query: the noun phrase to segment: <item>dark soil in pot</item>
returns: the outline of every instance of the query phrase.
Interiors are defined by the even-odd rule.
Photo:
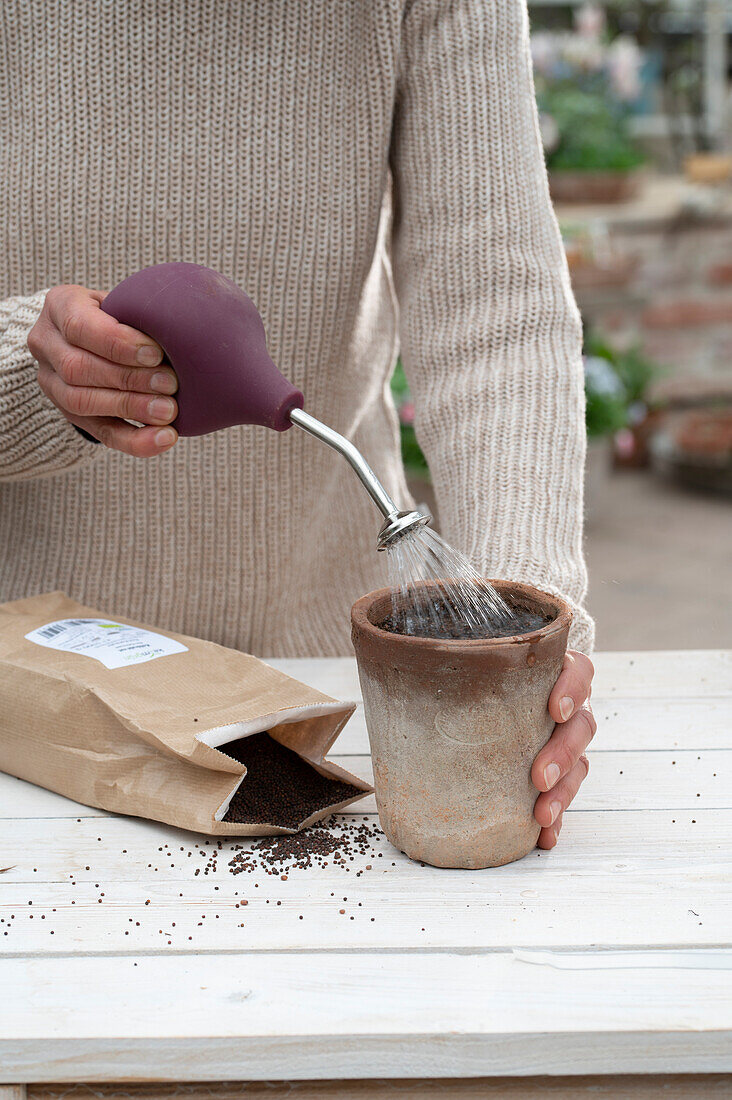
[[[553,617],[551,613],[540,613],[536,608],[517,603],[509,603],[513,615],[508,622],[496,622],[489,631],[479,636],[486,638],[502,638],[534,632],[549,624]],[[428,634],[414,635],[444,640],[475,640],[476,635],[455,622],[447,612],[439,616],[440,622],[439,629],[433,630]],[[407,634],[402,625],[390,614],[384,620],[377,624],[381,630],[401,635]]]

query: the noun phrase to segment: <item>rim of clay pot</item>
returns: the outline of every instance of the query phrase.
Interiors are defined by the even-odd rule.
[[[391,609],[392,588],[385,587],[364,595],[352,606],[351,617],[353,629],[373,640],[413,651],[417,649],[431,650],[444,647],[452,652],[471,652],[543,641],[568,630],[572,620],[572,612],[565,600],[528,584],[499,580],[488,580],[490,584],[503,596],[507,596],[512,600],[523,598],[529,602],[528,610],[536,609],[537,613],[554,613],[554,618],[548,623],[534,631],[492,638],[464,639],[439,639],[421,636],[405,635],[382,629],[377,623],[387,617]],[[438,582],[419,582],[424,586],[436,587]]]

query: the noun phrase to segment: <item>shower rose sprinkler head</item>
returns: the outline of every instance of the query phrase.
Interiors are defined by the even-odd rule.
[[[427,524],[431,521],[431,517],[416,510],[397,512],[386,519],[380,530],[377,542],[377,551],[385,551],[392,547],[408,533],[413,532]]]
[[[282,432],[295,424],[345,456],[385,518],[376,546],[381,551],[393,545],[407,533],[429,522],[430,517],[416,511],[400,511],[352,442],[303,411],[304,395],[283,376],[267,352],[264,324],[252,300],[230,279],[200,264],[173,262],[151,266],[126,278],[105,297],[100,308],[121,322],[146,333],[159,343],[178,378],[178,415],[172,426],[183,436],[197,436],[236,425],[260,425]]]

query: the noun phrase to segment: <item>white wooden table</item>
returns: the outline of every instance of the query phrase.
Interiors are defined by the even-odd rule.
[[[566,819],[559,847],[494,871],[444,871],[413,864],[382,840],[379,866],[359,877],[332,866],[292,872],[286,880],[229,873],[223,851],[216,874],[194,876],[195,860],[175,856],[202,839],[170,828],[93,810],[6,776],[0,776],[0,869],[0,1006],[0,1082],[201,1081],[608,1074],[729,1073],[732,1069],[732,652],[598,654],[594,701],[598,722],[590,775]],[[271,662],[336,697],[359,698],[355,664],[349,660]],[[335,746],[332,757],[363,777],[370,777],[367,736],[360,707]],[[356,816],[376,812],[371,798],[351,808]]]

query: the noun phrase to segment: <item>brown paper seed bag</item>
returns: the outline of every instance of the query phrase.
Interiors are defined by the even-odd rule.
[[[240,783],[247,783],[245,767],[219,749],[230,741],[262,731],[299,755],[322,776],[350,784],[362,792],[311,814],[297,828],[302,828],[372,791],[371,786],[324,758],[356,706],[337,701],[285,675],[255,657],[204,640],[145,627],[128,620],[112,620],[57,591],[0,605],[0,769],[83,803],[116,812],[159,820],[182,828],[214,835],[267,835],[297,831],[276,824],[241,824],[222,820]]]

